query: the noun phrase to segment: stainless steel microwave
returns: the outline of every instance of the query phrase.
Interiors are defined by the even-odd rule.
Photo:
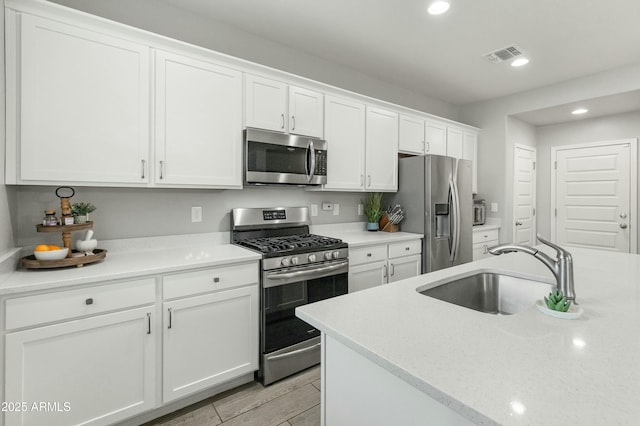
[[[258,129],[248,128],[244,132],[245,164],[245,183],[257,185],[265,184],[318,185],[326,183],[327,177],[327,142],[319,139],[294,135],[290,135]]]

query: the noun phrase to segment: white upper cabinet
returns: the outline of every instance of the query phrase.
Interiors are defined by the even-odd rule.
[[[313,137],[322,138],[323,134],[323,97],[322,93],[294,86],[289,86],[285,83],[267,78],[246,73],[245,80],[245,123],[247,127],[251,127]]]
[[[324,120],[323,111],[323,96],[321,93],[297,87],[290,86],[289,91],[289,132],[293,134],[322,138],[323,134],[323,124]]]
[[[445,124],[432,121],[426,121],[425,126],[425,154],[447,155],[446,132],[446,126]]]
[[[181,185],[238,188],[242,187],[242,104],[242,77],[241,72],[209,62],[184,56],[158,51],[156,55],[156,80],[155,117],[156,133],[155,182],[159,185]]]
[[[446,155],[452,157],[460,159],[463,155],[463,131],[457,128],[447,127],[446,151]]]
[[[398,183],[397,170],[398,164],[397,160],[398,148],[398,113],[376,107],[366,106],[366,151],[365,162],[366,174],[365,191],[397,191]]]
[[[325,96],[325,127],[324,134],[328,144],[327,173],[327,182],[323,188],[334,190],[364,190],[365,160],[365,104],[331,96]]]
[[[463,153],[462,158],[468,160],[472,161],[472,193],[475,194],[477,193],[477,167],[478,161],[477,157],[478,133],[465,130],[463,133]]]
[[[7,117],[7,183],[37,183],[138,184],[148,182],[148,177],[145,168],[149,152],[149,48],[144,46],[82,27],[22,14],[17,22],[10,22],[11,28],[20,28],[7,37],[7,102],[8,106]]]
[[[288,124],[287,99],[288,95],[286,83],[250,74],[245,74],[245,123],[247,127],[251,127],[282,132],[286,132]]]
[[[425,135],[425,121],[419,118],[405,115],[399,115],[399,151],[404,153],[415,154],[424,154],[426,150]]]

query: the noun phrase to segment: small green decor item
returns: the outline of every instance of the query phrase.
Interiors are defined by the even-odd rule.
[[[96,208],[93,204],[89,203],[81,202],[71,204],[71,212],[74,218],[74,222],[77,224],[82,224],[87,222],[88,218],[88,214],[96,210]]]
[[[548,298],[544,297],[545,302],[547,307],[551,310],[562,312],[567,312],[571,305],[571,301],[567,300],[565,296],[564,296],[562,292],[557,289],[550,293]]]
[[[370,193],[369,194],[364,207],[364,211],[367,221],[367,230],[372,231],[377,231],[379,226],[378,223],[383,213],[382,204],[382,200],[383,194],[378,192]]]

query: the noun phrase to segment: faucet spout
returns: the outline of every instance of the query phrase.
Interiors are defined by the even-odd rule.
[[[537,237],[540,241],[556,250],[556,258],[554,259],[548,255],[532,247],[523,245],[511,244],[504,244],[493,247],[489,249],[489,253],[496,255],[513,252],[522,252],[533,256],[544,264],[552,273],[556,279],[557,287],[564,295],[566,299],[575,303],[576,298],[573,277],[573,264],[571,254],[565,249],[545,239],[539,233]]]

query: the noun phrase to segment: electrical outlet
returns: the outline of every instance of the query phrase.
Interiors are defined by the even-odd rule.
[[[202,207],[198,206],[194,206],[191,210],[191,217],[192,223],[197,222],[202,222]]]
[[[322,210],[325,211],[329,211],[333,210],[333,205],[332,203],[324,202],[322,204]]]
[[[364,213],[364,208],[363,204],[358,204],[357,207],[357,214],[358,216],[362,216]]]
[[[318,216],[318,205],[316,204],[311,204],[310,208],[311,216],[313,217]]]
[[[334,203],[333,206],[333,214],[334,216],[338,216],[339,214],[339,207],[340,207],[338,203]]]
[[[492,202],[491,205],[490,211],[493,212],[498,212],[498,203],[494,202]]]

